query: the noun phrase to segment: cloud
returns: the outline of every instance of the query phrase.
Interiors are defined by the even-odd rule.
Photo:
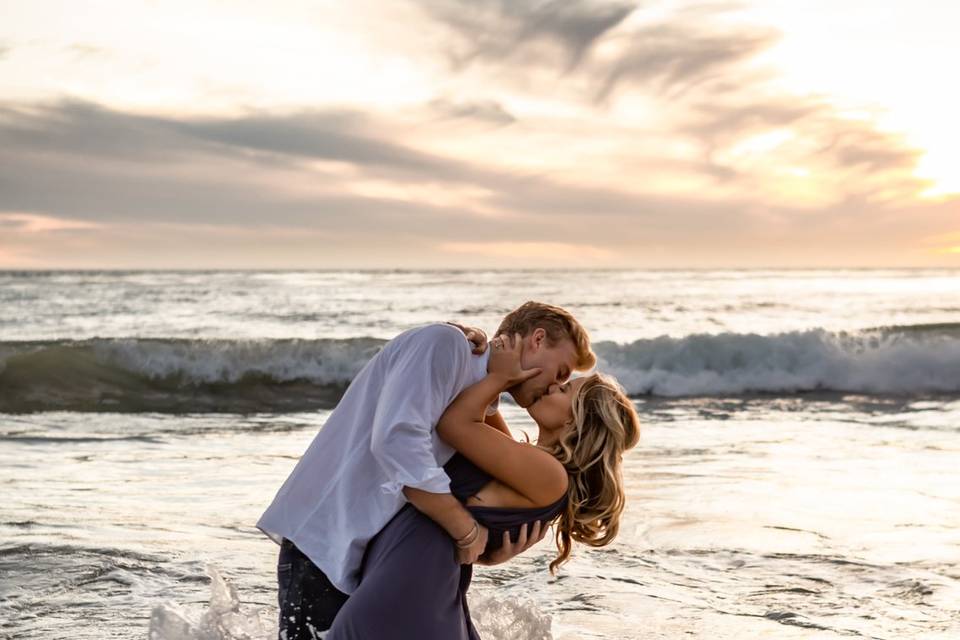
[[[741,96],[719,103],[714,100],[707,101],[699,100],[690,105],[690,122],[678,128],[680,132],[692,135],[715,145],[726,143],[767,130],[790,126],[807,117],[830,111],[830,106],[825,102],[815,99],[799,99],[795,96],[782,94],[773,96]]]
[[[559,46],[566,58],[565,66],[567,71],[576,68],[595,44],[606,34],[623,22],[634,11],[634,5],[626,3],[599,3],[576,0],[556,0],[545,2],[530,0],[488,0],[484,1],[448,0],[418,0],[417,4],[436,20],[447,25],[460,35],[466,48],[459,52],[450,52],[450,57],[456,68],[462,68],[477,60],[504,61],[522,48],[529,52],[530,43],[547,43]]]
[[[923,239],[923,243],[928,246],[927,251],[932,254],[960,254],[960,231],[954,231],[948,233],[931,236]]]
[[[678,120],[676,132],[702,148],[702,169],[730,187],[761,194],[790,185],[791,197],[810,201],[820,206],[828,202],[840,202],[852,197],[864,198],[875,203],[892,202],[903,204],[918,199],[933,183],[915,175],[922,151],[910,144],[898,133],[880,129],[871,121],[848,117],[822,98],[787,94],[757,95],[745,91],[726,97],[714,97],[710,102],[697,100]]]
[[[911,177],[921,153],[895,134],[879,130],[875,125],[845,117],[823,97],[795,95],[770,84],[775,71],[756,67],[754,61],[781,39],[778,29],[726,19],[746,4],[738,2],[680,3],[668,9],[623,3],[559,2],[465,2],[454,0],[416,1],[434,20],[453,29],[460,39],[453,47],[470,46],[468,55],[451,54],[459,60],[461,73],[476,63],[494,66],[515,92],[541,92],[543,73],[577,73],[560,87],[562,93],[579,92],[579,98],[598,108],[608,108],[622,90],[655,102],[671,117],[676,137],[687,137],[703,149],[701,161],[688,163],[689,169],[722,183],[745,182],[745,188],[756,179],[770,180],[769,173],[731,161],[727,152],[757,137],[787,129],[797,141],[776,148],[781,157],[763,159],[768,166],[785,165],[797,174],[838,172],[846,177],[826,190],[825,197],[841,199],[850,193],[873,192],[876,200],[915,197],[931,183]],[[558,45],[568,58],[567,64],[537,45],[545,41]],[[884,184],[873,178],[884,173]]]
[[[788,130],[809,143],[811,156],[816,156],[829,163],[835,168],[860,169],[871,172],[894,170],[913,170],[922,152],[908,145],[899,134],[881,131],[868,121],[842,117],[835,108],[820,98],[781,94],[774,97],[742,95],[731,101],[698,102],[692,106],[688,123],[679,127],[678,131],[704,142],[712,149],[733,145],[742,140],[765,133]]]
[[[339,161],[419,172],[436,171],[447,173],[452,170],[449,164],[427,154],[359,133],[361,117],[360,113],[324,112],[305,112],[292,115],[253,115],[229,119],[221,118],[196,119],[171,124],[179,131],[194,138],[221,144],[228,148],[247,148],[317,159]]]
[[[344,244],[338,235],[329,231],[271,225],[258,228],[234,225],[193,223],[124,222],[98,225],[95,231],[59,231],[55,233],[32,233],[4,230],[0,235],[0,268],[161,268],[182,267],[205,268],[301,268],[306,265],[335,266],[338,260],[347,265],[353,247]],[[377,246],[379,241],[374,240],[370,245]]]
[[[781,34],[775,29],[754,25],[717,23],[716,18],[745,6],[741,3],[724,2],[677,6],[665,16],[650,22],[646,15],[660,15],[634,3],[554,2],[468,2],[464,0],[413,0],[433,19],[451,29],[459,39],[443,53],[453,62],[454,71],[463,72],[476,64],[492,65],[517,86],[524,86],[543,72],[552,71],[573,81],[569,85],[582,88],[582,97],[604,106],[623,85],[672,98],[696,86],[711,81],[715,92],[730,81],[723,75],[778,42]],[[757,72],[735,75],[746,79]],[[607,48],[601,53],[597,51],[601,43]]]
[[[913,169],[922,153],[919,149],[908,146],[899,135],[881,131],[861,121],[830,118],[815,124],[819,125],[821,137],[827,139],[819,152],[821,156],[828,157],[836,166],[850,168],[872,173]]]
[[[665,22],[634,31],[629,36],[629,42],[621,53],[612,63],[596,64],[595,75],[603,78],[592,99],[598,104],[609,100],[613,92],[623,83],[647,89],[670,98],[675,98],[691,88],[730,72],[732,68],[764,51],[777,41],[779,33],[772,29],[752,27],[728,28],[726,32],[716,32],[700,27]]]
[[[509,125],[517,121],[516,117],[506,110],[500,102],[493,100],[484,100],[468,102],[457,102],[442,98],[436,98],[428,103],[428,107],[434,110],[443,117],[454,119],[468,119],[503,126]]]
[[[275,225],[333,234],[342,247],[368,248],[387,239],[434,252],[437,244],[487,236],[495,227],[502,238],[556,244],[555,256],[566,246],[608,247],[614,253],[624,244],[684,237],[690,225],[716,231],[718,239],[751,222],[736,201],[714,203],[699,197],[669,197],[582,186],[420,152],[397,143],[378,144],[370,135],[361,153],[347,148],[353,125],[396,139],[402,126],[380,122],[370,115],[338,113],[323,119],[313,112],[273,117],[194,119],[127,113],[92,104],[65,102],[3,108],[0,120],[0,210],[20,211],[114,228],[132,225],[215,225],[261,229],[278,244],[281,236],[264,230]],[[332,169],[313,160],[340,159],[350,170]],[[329,145],[328,128],[339,126],[340,145]],[[384,184],[389,195],[364,188],[370,181]],[[430,195],[434,188],[451,195],[443,198]],[[270,152],[266,162],[260,152]]]
[[[169,161],[188,150],[197,150],[197,142],[188,140],[175,129],[169,119],[123,112],[106,108],[87,100],[68,98],[53,102],[17,103],[9,102],[0,104],[0,141],[7,152],[17,149],[34,154],[49,154],[120,159],[137,162]]]
[[[256,112],[241,116],[179,118],[123,112],[86,100],[69,98],[53,102],[30,104],[0,104],[0,141],[8,150],[19,149],[26,152],[153,163],[183,161],[200,155],[289,167],[304,160],[342,162],[388,172],[432,177],[432,179],[456,182],[473,182],[480,169],[469,163],[420,151],[389,140],[402,132],[359,110],[335,109],[318,109],[287,113],[268,113]]]
[[[19,251],[19,263],[70,260],[77,266],[92,265],[109,254],[118,265],[162,266],[163,259],[190,260],[186,265],[225,266],[337,266],[443,266],[456,254],[458,264],[539,266],[564,260],[614,265],[648,261],[679,267],[694,253],[708,263],[750,260],[762,267],[761,255],[774,250],[780,261],[801,264],[828,249],[865,263],[878,251],[902,250],[909,238],[955,228],[956,200],[936,208],[911,201],[911,208],[874,197],[893,187],[908,195],[911,156],[894,136],[879,135],[866,123],[844,123],[829,105],[770,100],[750,118],[748,97],[740,95],[714,110],[689,109],[677,133],[710,146],[718,157],[702,161],[730,171],[729,189],[660,193],[645,189],[638,168],[624,166],[622,184],[592,186],[499,165],[499,160],[423,151],[413,146],[415,141],[429,142],[437,103],[425,106],[424,124],[409,134],[408,119],[342,109],[205,117],[133,113],[81,101],[0,105],[0,211],[7,211],[0,228],[19,230],[16,247],[7,237],[4,252]],[[783,127],[819,133],[790,151],[817,171],[837,174],[831,198],[811,209],[767,190],[764,170],[720,153]],[[75,224],[62,232],[65,244],[28,238],[27,228],[39,228]],[[676,170],[708,172],[695,163],[677,164]],[[205,257],[211,245],[224,255]],[[864,228],[871,228],[871,239],[864,245]],[[604,133],[615,140],[617,128]]]
[[[0,267],[49,267],[49,257],[58,255],[62,256],[65,248],[78,240],[83,243],[83,236],[92,237],[102,229],[102,225],[94,223],[26,212],[8,212],[0,211]],[[51,247],[50,251],[41,250],[43,246]]]
[[[94,229],[101,228],[99,224],[83,221],[66,219],[49,216],[26,213],[0,212],[0,229],[8,233],[46,233],[70,230]]]
[[[544,264],[559,265],[568,264],[597,266],[611,261],[619,257],[615,251],[593,245],[577,243],[506,241],[487,241],[485,242],[443,242],[438,247],[439,251],[455,254],[470,254],[492,259],[508,260],[523,256],[528,259],[540,261]]]
[[[105,55],[109,52],[106,48],[99,46],[85,43],[75,42],[63,48],[68,52],[73,54],[78,58],[88,58],[98,56]]]
[[[418,3],[435,20],[453,29],[461,41],[473,48],[459,69],[466,74],[472,64],[493,65],[515,93],[542,94],[544,73],[574,73],[560,87],[559,101],[571,95],[597,109],[608,109],[620,94],[629,92],[663,111],[665,136],[688,141],[700,150],[700,157],[637,167],[662,174],[667,167],[713,181],[718,193],[755,193],[753,201],[795,201],[800,208],[820,207],[854,197],[881,204],[915,199],[932,184],[914,176],[921,152],[895,133],[880,130],[874,123],[846,117],[824,97],[791,94],[774,83],[775,71],[755,65],[756,58],[779,41],[781,34],[774,28],[727,19],[745,4],[734,2],[701,3],[649,8],[624,4],[570,3],[468,3],[448,0]],[[545,40],[556,44],[577,62],[566,66],[539,45]],[[556,203],[557,211],[589,210],[589,204],[575,196],[588,194],[582,190],[571,199]],[[594,201],[602,211],[606,205],[622,211],[615,190],[607,190]],[[642,195],[627,197],[639,211],[650,210],[648,203],[661,210],[664,204]],[[504,206],[516,189],[498,193]],[[520,126],[537,127],[539,122],[514,121]]]

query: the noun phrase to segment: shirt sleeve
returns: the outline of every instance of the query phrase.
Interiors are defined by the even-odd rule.
[[[454,394],[457,382],[468,363],[470,348],[462,333],[454,327],[437,324],[426,327],[412,336],[397,352],[385,375],[374,416],[371,443],[371,452],[390,480],[380,485],[384,493],[400,493],[405,485],[433,493],[450,493],[450,479],[436,459],[432,439],[433,429]]]

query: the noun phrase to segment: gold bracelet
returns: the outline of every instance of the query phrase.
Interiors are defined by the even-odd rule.
[[[470,532],[461,538],[455,540],[456,546],[459,548],[469,548],[476,540],[479,536],[479,526],[476,520],[474,520],[474,525]],[[464,540],[470,537],[469,541]]]
[[[463,536],[454,540],[459,548],[468,548],[475,540],[479,533],[479,527],[477,521],[474,520],[473,526],[469,532]],[[469,541],[465,540],[469,537]]]

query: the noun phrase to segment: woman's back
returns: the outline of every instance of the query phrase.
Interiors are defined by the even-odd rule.
[[[450,488],[452,494],[460,500],[479,522],[491,530],[486,552],[495,549],[502,545],[502,532],[509,529],[511,540],[516,540],[521,526],[525,523],[532,523],[538,520],[549,521],[565,506],[566,494],[552,504],[545,506],[504,506],[500,504],[471,504],[469,499],[498,481],[475,465],[461,453],[455,453],[453,457],[443,466],[451,481]]]

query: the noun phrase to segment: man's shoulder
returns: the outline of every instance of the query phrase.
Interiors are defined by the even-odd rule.
[[[435,362],[449,360],[452,366],[465,367],[469,361],[472,349],[470,344],[463,333],[457,327],[444,323],[431,323],[410,329],[402,333],[394,339],[394,348],[401,352],[412,354],[430,354]]]
[[[402,336],[408,340],[414,342],[437,344],[445,346],[460,347],[467,347],[469,351],[469,343],[461,330],[454,326],[446,323],[431,323],[410,329],[401,334],[398,338]]]

